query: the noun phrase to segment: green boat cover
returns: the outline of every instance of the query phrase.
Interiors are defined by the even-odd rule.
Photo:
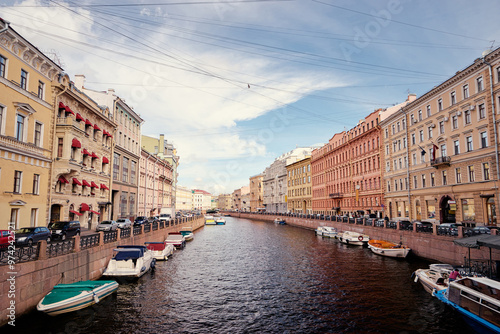
[[[116,282],[112,280],[104,280],[102,281],[81,281],[69,284],[61,284],[54,286],[53,290],[46,295],[43,299],[42,304],[47,305],[55,303],[78,296],[80,294],[84,291],[91,291],[96,288],[109,283]]]

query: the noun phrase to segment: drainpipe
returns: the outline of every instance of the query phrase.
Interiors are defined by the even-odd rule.
[[[495,156],[496,164],[496,172],[497,176],[496,181],[496,194],[499,205],[496,209],[497,211],[500,207],[500,200],[499,195],[500,193],[498,187],[498,183],[500,179],[499,153],[498,148],[498,144],[497,123],[495,114],[495,103],[493,87],[492,65],[486,61],[486,55],[482,57],[483,63],[488,64],[490,87],[491,101],[492,109],[492,113],[494,129]]]
[[[8,30],[9,28],[10,22],[5,20],[2,21],[5,23],[5,27],[1,29],[0,28],[0,33],[2,33]]]

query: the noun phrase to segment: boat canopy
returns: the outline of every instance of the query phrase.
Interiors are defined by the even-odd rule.
[[[161,251],[165,249],[165,245],[164,242],[145,242],[145,245],[146,243],[148,249],[155,251]]]
[[[139,258],[143,256],[145,254],[144,253],[143,249],[136,248],[138,249],[116,249],[114,250],[118,252],[116,254],[114,257],[115,260],[122,261],[126,261],[130,259],[134,260]]]
[[[483,246],[496,249],[500,249],[500,237],[493,235],[479,235],[471,237],[463,238],[454,240],[454,243],[460,246],[470,248],[479,248]]]

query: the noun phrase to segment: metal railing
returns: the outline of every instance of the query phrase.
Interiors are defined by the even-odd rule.
[[[39,251],[38,244],[33,245],[21,247],[17,246],[13,249],[3,248],[5,249],[0,250],[0,265],[9,265],[13,263],[17,263],[24,262],[33,261],[38,259]]]
[[[136,235],[138,235],[142,233],[142,226],[134,226],[133,229],[133,233],[134,237]]]
[[[144,233],[147,233],[151,231],[151,225],[149,222],[148,224],[144,224]]]
[[[131,230],[133,229],[129,228],[124,228],[126,229],[121,229],[120,232],[120,237],[121,239],[130,238],[131,236]]]
[[[103,238],[103,242],[106,244],[107,243],[113,242],[118,240],[118,231],[116,230],[114,231],[108,231],[104,232]]]
[[[94,247],[99,245],[100,237],[100,235],[98,234],[92,234],[94,235],[83,236],[81,237],[80,242],[80,249],[82,250]]]
[[[51,258],[70,253],[74,250],[75,245],[75,241],[73,238],[68,240],[56,242],[47,243],[46,253],[47,257]]]

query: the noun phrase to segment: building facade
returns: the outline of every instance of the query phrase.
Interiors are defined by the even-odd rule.
[[[192,201],[193,197],[192,190],[187,188],[188,187],[179,186],[179,184],[176,188],[176,203],[175,207],[177,211],[187,211],[191,210],[193,206]]]
[[[231,210],[232,202],[232,195],[230,194],[222,194],[218,195],[218,208],[221,210]]]
[[[394,193],[396,178],[388,174],[385,181],[387,186],[392,185],[386,192],[391,196],[388,200],[388,207],[391,217],[403,217],[413,220],[432,220],[437,223],[459,222],[466,226],[489,225],[497,225],[497,211],[499,203],[498,182],[499,177],[498,152],[498,109],[496,104],[500,102],[498,95],[500,84],[500,50],[497,49],[477,59],[469,66],[407,106],[401,110],[408,125],[407,135],[408,145],[408,191],[405,197]],[[393,122],[387,124],[386,129],[391,137]],[[395,161],[390,161],[389,169],[393,170]]]
[[[117,125],[115,135],[113,156],[111,164],[112,166],[111,213],[110,217],[115,220],[120,217],[134,220],[137,215],[138,191],[138,169],[140,157],[141,126],[143,120],[123,99],[116,95],[114,89],[109,89],[106,91],[97,91],[85,88],[85,75],[77,75],[75,78],[75,86],[100,104],[107,106],[112,113],[113,119]]]
[[[263,209],[263,174],[260,174],[250,177],[249,181],[250,193],[250,211],[255,212]]]
[[[206,211],[211,209],[212,203],[212,199],[211,201],[212,195],[208,192],[203,190],[197,189],[196,189],[192,191],[192,210],[198,211],[201,212],[206,212]]]
[[[52,162],[53,138],[56,107],[51,83],[56,83],[62,73],[62,69],[10,27],[8,23],[0,18],[0,181],[0,210],[4,214],[0,220],[0,229],[8,229],[9,222],[13,222],[11,228],[30,226],[46,226],[49,218],[49,204]]]
[[[288,210],[294,213],[312,213],[312,196],[311,163],[311,158],[310,156],[294,162],[290,162],[286,167],[287,174]]]

